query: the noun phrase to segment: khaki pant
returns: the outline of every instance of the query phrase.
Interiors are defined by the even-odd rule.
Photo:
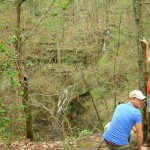
[[[110,150],[130,150],[130,144],[128,143],[125,145],[119,147],[115,147],[111,146],[106,143]]]

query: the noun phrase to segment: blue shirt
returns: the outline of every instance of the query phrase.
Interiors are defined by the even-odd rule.
[[[140,110],[135,107],[130,103],[126,103],[128,104],[121,104],[117,106],[113,115],[112,120],[110,124],[106,130],[103,135],[103,138],[109,141],[117,144],[122,146],[128,143],[128,141],[132,127],[137,123],[142,123],[142,116]]]

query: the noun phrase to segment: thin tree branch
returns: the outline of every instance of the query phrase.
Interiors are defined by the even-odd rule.
[[[48,9],[38,21],[37,23],[31,31],[20,44],[18,49],[19,49],[30,36],[34,34],[33,32],[35,31],[40,23],[44,18],[50,10],[54,4],[56,0],[52,0],[54,1],[52,2]],[[15,51],[15,53],[8,59],[3,62],[4,63],[5,63],[9,60],[14,58],[12,57],[16,57],[14,56],[19,52],[17,51],[19,50]],[[24,0],[20,1],[22,2],[26,1]]]
[[[142,3],[142,5],[145,4],[150,4],[150,2],[146,2]]]
[[[103,128],[102,120],[100,116],[96,105],[92,95],[90,92],[90,90],[89,86],[86,81],[86,79],[85,79],[82,71],[81,70],[81,74],[84,82],[87,90],[89,93],[89,95],[92,101],[92,104],[94,108],[98,119],[102,130],[104,131],[104,126]]]
[[[24,43],[34,32],[37,28],[40,23],[44,18],[50,10],[54,4],[56,0],[53,0],[53,1],[48,9],[43,15],[41,18],[40,17],[37,23],[31,31],[25,38],[21,43],[19,47],[21,47]]]
[[[22,0],[19,2],[19,6],[20,5],[25,1],[27,0]]]

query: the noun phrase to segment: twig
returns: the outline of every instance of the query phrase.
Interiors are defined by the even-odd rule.
[[[35,29],[36,30],[40,23],[44,18],[50,10],[54,4],[56,0],[53,0],[53,1],[46,12],[45,12],[41,18],[40,17],[38,21],[31,31],[20,44],[18,49],[21,49],[20,48],[29,37],[34,34]],[[3,64],[6,63],[9,59],[13,59],[13,58],[18,52],[18,50],[11,56],[11,57],[3,62]],[[22,2],[26,1],[24,0],[23,0],[19,3],[22,4]]]
[[[142,3],[142,5],[145,4],[150,4],[150,2],[146,2]]]
[[[57,0],[53,0],[53,1],[46,12],[45,12],[41,18],[40,17],[37,23],[31,31],[25,38],[21,43],[19,46],[20,48],[24,43],[33,33],[37,28],[40,23],[44,18],[50,10],[54,4],[54,2]]]
[[[97,108],[94,100],[93,97],[90,92],[89,86],[86,81],[84,77],[83,73],[81,70],[81,74],[86,87],[89,93],[89,95],[92,101],[92,104],[94,108],[97,115],[97,117],[100,123],[100,125],[102,129],[103,131],[104,129],[101,118],[100,116]]]

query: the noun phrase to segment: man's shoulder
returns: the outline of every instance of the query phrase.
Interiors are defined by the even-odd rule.
[[[140,110],[132,105],[133,104],[127,103],[125,103],[117,106],[119,110],[120,109],[121,109],[129,111],[129,112],[132,111],[135,113],[137,113],[141,114]]]

